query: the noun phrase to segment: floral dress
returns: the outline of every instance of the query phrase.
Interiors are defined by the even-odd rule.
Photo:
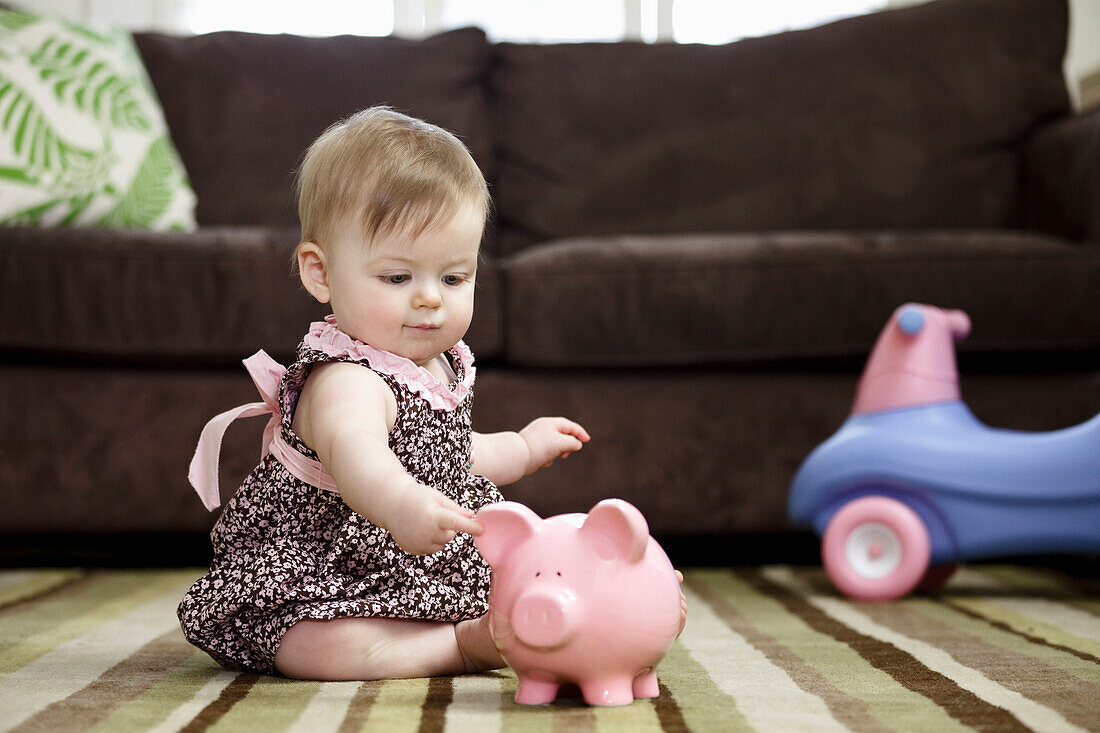
[[[292,467],[298,459],[319,467],[317,456],[290,429],[298,397],[314,363],[337,361],[353,362],[375,371],[393,391],[397,404],[397,415],[388,444],[412,477],[474,511],[503,497],[489,479],[470,473],[471,447],[470,413],[474,372],[472,354],[462,341],[447,353],[456,379],[448,386],[407,359],[371,347],[339,331],[332,316],[314,324],[298,348],[297,359],[279,380],[277,413],[279,449],[268,453],[240,487],[211,532],[214,556],[210,571],[195,582],[179,604],[178,615],[186,638],[227,668],[274,674],[274,655],[285,632],[298,620],[350,617],[384,617],[456,622],[481,616],[488,610],[490,571],[468,534],[460,534],[437,554],[419,556],[407,554],[398,547],[389,533],[350,509],[333,489],[305,481]]]

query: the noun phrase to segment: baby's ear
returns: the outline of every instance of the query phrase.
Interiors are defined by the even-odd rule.
[[[325,253],[315,242],[302,242],[297,247],[296,254],[299,276],[304,287],[319,303],[328,303],[331,297],[328,281],[328,268]]]

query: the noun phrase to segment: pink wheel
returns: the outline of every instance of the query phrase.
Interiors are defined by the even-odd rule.
[[[837,588],[847,595],[860,600],[890,600],[902,597],[914,589],[928,570],[930,555],[930,542],[927,530],[919,516],[903,503],[886,497],[868,496],[853,501],[842,507],[830,521],[823,536],[822,551],[826,571]]]

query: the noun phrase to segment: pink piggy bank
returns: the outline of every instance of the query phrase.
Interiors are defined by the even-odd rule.
[[[476,518],[486,529],[475,543],[493,570],[489,609],[490,628],[499,651],[518,676],[517,704],[544,704],[554,700],[562,683],[578,684],[586,702],[593,705],[625,705],[636,699],[659,696],[655,668],[678,634],[681,611],[679,581],[667,555],[649,534],[645,518],[634,506],[620,499],[601,500],[588,514],[559,515],[543,520],[526,506],[509,501],[484,507]]]

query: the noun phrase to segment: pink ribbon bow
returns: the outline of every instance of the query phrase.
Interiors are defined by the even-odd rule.
[[[220,414],[209,421],[203,429],[189,469],[188,479],[207,509],[212,511],[220,505],[220,492],[218,474],[221,446],[224,435],[230,424],[237,419],[271,414],[263,435],[261,461],[273,452],[276,459],[286,467],[292,475],[318,488],[335,492],[335,483],[319,463],[288,447],[281,437],[279,430],[281,415],[279,403],[279,387],[286,369],[261,349],[243,362],[264,401],[243,405]]]

